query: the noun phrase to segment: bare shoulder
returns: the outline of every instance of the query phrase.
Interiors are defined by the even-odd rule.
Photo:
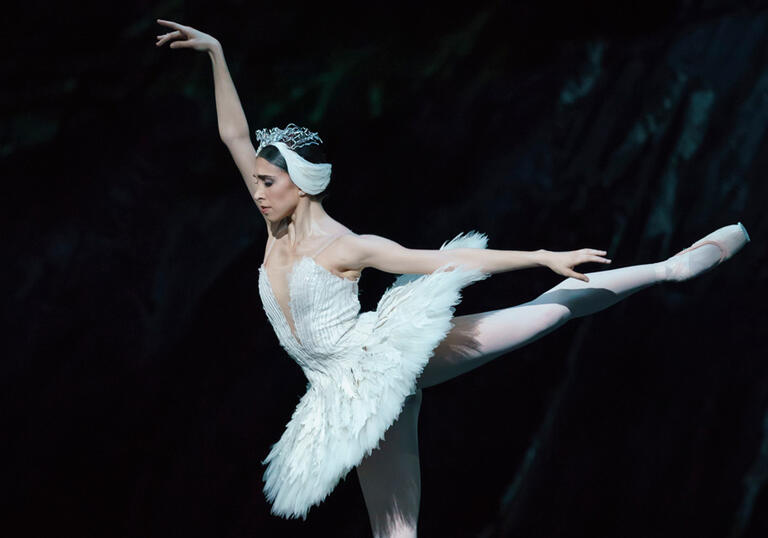
[[[339,238],[337,242],[342,249],[351,253],[349,254],[361,254],[373,248],[378,248],[382,246],[395,244],[395,243],[383,237],[372,234],[358,234],[350,231]]]
[[[326,230],[327,234],[313,245],[309,251],[316,251],[318,247],[322,250],[316,260],[320,264],[343,277],[358,276],[364,267],[361,263],[361,236],[343,225],[339,224]],[[323,245],[327,240],[328,234],[337,236],[328,243],[325,249]]]
[[[336,264],[341,268],[351,271],[361,271],[364,267],[361,262],[362,258],[361,253],[365,243],[363,239],[364,236],[356,233],[346,228],[338,230],[341,236],[337,238],[328,250],[332,250],[332,256]]]
[[[416,249],[408,248],[395,241],[381,236],[370,234],[365,234],[347,238],[345,255],[349,257],[351,262],[362,268],[371,267],[385,272],[397,274],[429,274],[454,262],[451,256],[451,252],[441,249]]]
[[[373,249],[377,249],[389,247],[402,247],[398,243],[385,237],[373,234],[356,234],[352,233],[345,236],[341,239],[345,241],[345,245],[354,250],[367,251]]]
[[[337,249],[339,260],[344,266],[356,269],[361,270],[367,267],[375,267],[374,261],[378,255],[384,257],[387,253],[392,254],[404,248],[396,242],[381,236],[373,234],[362,234],[350,233],[341,237],[337,242]]]

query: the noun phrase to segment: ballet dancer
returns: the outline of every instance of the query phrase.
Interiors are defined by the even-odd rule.
[[[573,268],[587,262],[610,264],[605,250],[586,248],[566,252],[489,250],[483,234],[460,235],[436,250],[410,249],[384,237],[355,233],[329,215],[321,205],[332,174],[317,133],[295,125],[256,131],[259,147],[254,149],[249,129],[219,43],[215,38],[188,26],[160,19],[156,22],[173,30],[157,36],[157,44],[208,52],[212,62],[219,131],[265,221],[268,236],[264,258],[259,270],[259,289],[265,311],[281,345],[302,368],[309,383],[280,440],[272,445],[266,460],[265,493],[276,516],[305,518],[310,507],[320,503],[353,467],[357,472],[374,537],[416,537],[421,490],[417,424],[423,389],[452,379],[544,336],[570,320],[596,313],[655,283],[686,281],[713,269],[739,251],[750,239],[741,222],[720,228],[664,261],[581,274]],[[453,317],[463,287],[493,274],[531,267],[545,267],[566,278],[528,303],[501,309]],[[400,275],[383,295],[375,311],[359,313],[358,284],[365,267]]]

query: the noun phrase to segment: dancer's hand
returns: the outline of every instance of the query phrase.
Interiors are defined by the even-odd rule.
[[[160,46],[169,41],[175,39],[180,39],[177,41],[172,41],[169,48],[191,48],[198,51],[204,51],[211,50],[215,45],[219,44],[218,40],[208,34],[199,31],[191,27],[182,25],[175,22],[159,19],[157,19],[157,23],[174,29],[174,31],[164,34],[158,35],[156,46]]]
[[[585,282],[589,282],[588,277],[571,269],[577,265],[588,262],[593,262],[610,263],[611,260],[601,256],[608,253],[606,251],[587,248],[577,250],[573,251],[559,252],[545,251],[543,260],[545,265],[557,274],[568,277],[576,278]]]

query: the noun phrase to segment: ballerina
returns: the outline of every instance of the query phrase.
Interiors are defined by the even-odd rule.
[[[268,236],[264,260],[259,269],[259,291],[266,314],[283,348],[301,367],[309,383],[280,439],[272,445],[265,460],[264,489],[273,514],[288,518],[306,518],[309,508],[322,502],[353,467],[357,472],[374,537],[416,537],[421,490],[417,424],[423,389],[454,378],[544,336],[570,320],[598,312],[653,284],[688,280],[710,270],[736,254],[750,239],[741,222],[720,228],[664,261],[580,274],[574,267],[589,262],[611,264],[605,250],[586,248],[564,252],[487,250],[487,237],[479,233],[460,234],[435,250],[410,249],[384,237],[355,233],[329,215],[322,206],[332,169],[324,155],[320,135],[296,124],[255,131],[259,146],[254,149],[246,119],[224,59],[222,45],[213,37],[188,26],[157,19],[174,31],[157,36],[157,44],[208,52],[212,60],[219,131],[265,221]],[[452,316],[462,288],[494,274],[532,267],[545,267],[567,278],[534,299],[521,305],[468,315]],[[366,267],[399,275],[372,311],[361,313],[357,286]]]

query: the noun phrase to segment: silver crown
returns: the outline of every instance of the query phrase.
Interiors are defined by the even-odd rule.
[[[255,131],[257,140],[259,141],[259,149],[274,142],[283,142],[292,150],[311,144],[321,144],[322,140],[317,133],[313,132],[306,128],[297,126],[293,123],[289,123],[283,130],[277,127],[266,129],[266,128]]]

